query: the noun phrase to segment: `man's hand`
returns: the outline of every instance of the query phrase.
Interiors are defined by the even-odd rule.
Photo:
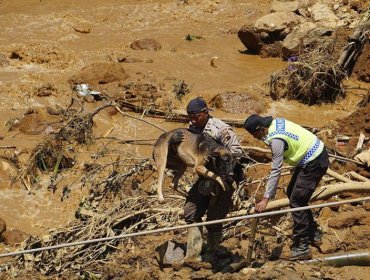
[[[173,134],[169,140],[169,144],[179,144],[185,140],[185,135],[184,131],[180,130],[179,130],[174,133]]]
[[[269,200],[268,198],[264,197],[263,199],[256,204],[255,209],[256,212],[260,212],[264,211],[267,205]]]

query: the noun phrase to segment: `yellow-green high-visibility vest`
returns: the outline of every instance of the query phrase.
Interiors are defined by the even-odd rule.
[[[284,152],[283,157],[285,162],[293,166],[302,165],[314,159],[321,154],[324,148],[323,142],[318,139],[314,134],[302,127],[290,121],[283,119],[279,118],[273,120],[268,130],[268,134],[264,140],[267,145],[270,145],[271,141],[276,138],[283,139],[287,143],[288,147]]]

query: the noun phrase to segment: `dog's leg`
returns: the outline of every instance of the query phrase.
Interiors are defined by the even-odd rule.
[[[195,172],[202,176],[209,178],[216,181],[221,187],[225,192],[227,188],[221,177],[209,170],[203,165],[196,165],[194,168]]]
[[[183,190],[178,189],[179,180],[182,176],[184,173],[186,169],[185,167],[185,169],[181,169],[175,170],[175,174],[173,180],[173,184],[174,190],[178,191],[179,192],[184,195],[186,195],[186,192],[181,191]]]
[[[162,145],[164,144],[161,145],[154,148],[153,157],[156,164],[158,174],[157,191],[158,198],[160,202],[164,202],[164,199],[162,191],[163,181],[164,183],[165,170],[167,161],[168,145]]]

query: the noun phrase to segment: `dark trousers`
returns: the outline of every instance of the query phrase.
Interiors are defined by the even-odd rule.
[[[232,203],[232,191],[224,191],[219,187],[217,183],[209,179],[199,178],[190,190],[185,203],[184,210],[185,222],[189,224],[194,223],[201,222],[203,217],[207,212],[207,221],[210,221],[225,218],[227,214]],[[206,226],[209,232],[220,232],[222,229],[222,224],[215,224]],[[210,192],[215,192],[217,189],[215,197]]]
[[[294,208],[308,206],[308,204],[314,191],[319,183],[321,179],[326,172],[329,166],[329,157],[324,147],[323,152],[315,159],[304,165],[296,167],[294,173],[287,190],[287,195],[289,199],[291,208]],[[293,236],[296,238],[307,237],[317,230],[317,225],[315,221],[311,210],[300,211],[292,212],[293,222]]]

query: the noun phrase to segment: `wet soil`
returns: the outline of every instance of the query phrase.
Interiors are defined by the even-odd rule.
[[[163,109],[175,113],[184,113],[187,102],[195,96],[202,96],[214,107],[213,116],[242,121],[250,114],[258,113],[287,118],[302,125],[330,131],[326,139],[328,146],[346,155],[353,151],[361,130],[369,137],[369,104],[357,107],[369,90],[369,48],[365,47],[353,71],[354,75],[345,83],[346,97],[333,104],[307,106],[293,100],[271,101],[268,90],[269,75],[287,66],[280,58],[263,58],[247,53],[235,34],[241,26],[252,23],[261,16],[268,13],[271,5],[270,1],[159,0],[121,1],[109,0],[77,1],[1,0],[0,5],[0,105],[0,140],[0,217],[5,220],[9,229],[15,228],[40,238],[52,228],[62,228],[75,219],[75,212],[81,202],[89,193],[78,180],[85,171],[87,164],[103,164],[102,154],[110,159],[150,158],[154,141],[162,133],[158,128],[136,119],[125,117],[108,107],[94,117],[93,135],[97,138],[128,140],[146,140],[150,144],[136,145],[98,141],[89,145],[77,145],[72,141],[65,146],[74,162],[73,167],[62,171],[55,191],[49,189],[52,171],[41,173],[36,181],[26,186],[15,179],[21,170],[30,160],[34,148],[46,138],[60,129],[61,108],[67,108],[74,98],[73,108],[77,112],[82,106],[87,113],[104,104],[104,99],[84,98],[73,89],[76,84],[85,83],[104,96],[125,100],[147,108]],[[90,270],[99,272],[104,279],[206,279],[213,276],[217,279],[367,279],[368,268],[358,267],[336,268],[278,261],[268,263],[261,269],[222,275],[209,270],[194,271],[190,269],[183,269],[177,272],[168,267],[161,271],[155,258],[155,247],[172,238],[185,243],[184,232],[134,238],[131,245],[123,244],[107,257],[107,262]],[[368,218],[354,224],[333,229],[327,226],[328,220],[333,217],[340,219],[344,212],[351,217],[357,215],[355,211],[360,205],[316,211],[320,224],[325,225],[325,253],[351,249],[370,249],[370,240],[362,238],[369,235],[370,225]],[[223,244],[235,254],[245,255],[246,247],[243,241],[248,238],[242,234],[225,240]],[[369,178],[368,170],[349,163],[334,163],[332,168],[342,173],[354,170]],[[262,226],[257,238],[272,251],[277,238]],[[167,131],[187,124],[169,122],[156,118],[143,118]],[[269,164],[259,166],[248,174],[252,180],[268,176]],[[263,146],[239,128],[234,129],[244,145]],[[153,39],[156,43],[139,50],[131,47],[130,43],[141,39]],[[345,148],[336,146],[335,137],[338,133],[349,136],[351,140]],[[50,279],[77,279],[74,273],[66,271],[64,275],[50,277]],[[289,177],[283,177],[277,198],[282,198]],[[150,189],[156,177],[151,174],[149,182],[142,180],[141,189]],[[1,244],[0,250],[4,252],[18,248]],[[20,169],[10,160],[15,153],[19,159]],[[65,186],[72,186],[68,196],[63,191]],[[285,242],[280,246],[287,252],[289,243]],[[253,194],[258,185],[252,185],[249,192]],[[186,90],[179,91],[178,84],[185,85]],[[128,191],[129,195],[136,195],[137,189]],[[291,227],[288,221],[285,230],[290,233]],[[313,248],[315,257],[322,253]],[[35,273],[35,278],[48,277]],[[131,114],[139,119],[142,114]],[[367,140],[364,147],[370,147]],[[369,216],[369,209],[363,213]]]

